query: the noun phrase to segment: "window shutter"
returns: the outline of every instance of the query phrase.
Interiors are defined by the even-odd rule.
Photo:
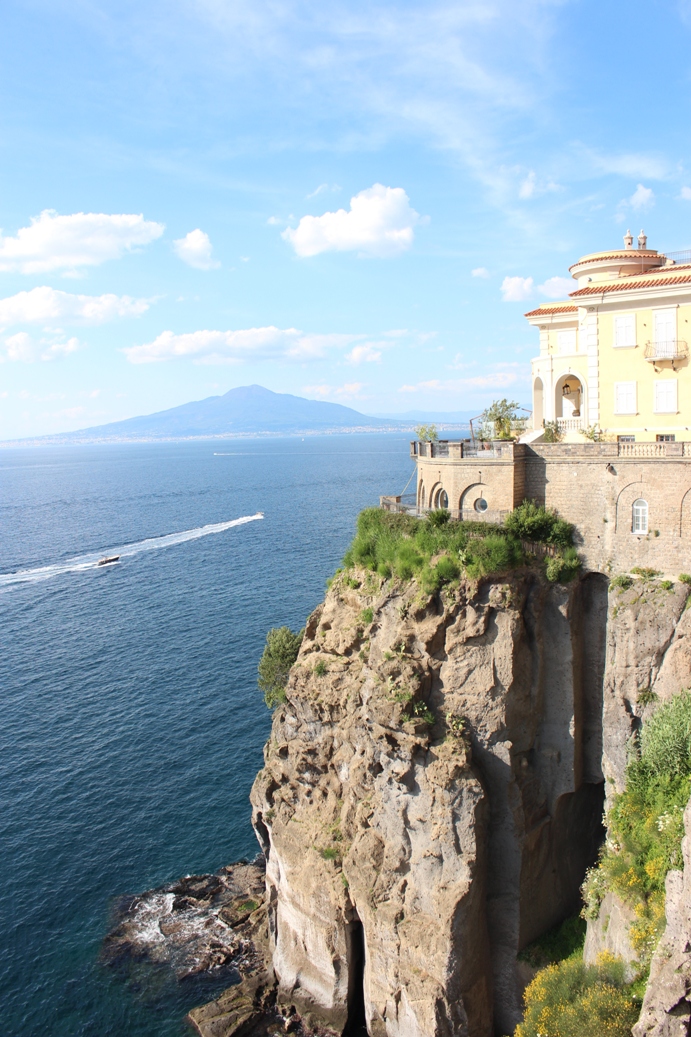
[[[630,348],[636,346],[636,339],[635,314],[627,314],[615,316],[614,321],[614,345],[618,348]]]
[[[558,331],[557,336],[557,341],[559,353],[564,354],[571,354],[576,352],[576,329],[567,329]]]
[[[668,379],[666,380],[656,380],[654,384],[654,408],[656,413],[676,413],[678,409],[677,404],[677,387],[678,383],[676,379]]]
[[[619,382],[615,383],[615,413],[620,414],[636,414],[636,381],[631,382]]]

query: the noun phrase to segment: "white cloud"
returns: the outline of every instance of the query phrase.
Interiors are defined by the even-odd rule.
[[[353,382],[334,387],[328,384],[322,384],[310,386],[305,386],[302,391],[309,395],[316,396],[323,398],[332,396],[341,397],[360,398],[361,391],[364,387],[365,383],[359,382]]]
[[[682,185],[680,194],[680,198],[684,200],[691,200],[691,188]]]
[[[536,176],[535,172],[531,170],[526,178],[522,182],[519,188],[519,198],[524,199],[529,199],[534,195],[536,187]]]
[[[191,231],[183,238],[174,240],[173,245],[175,252],[180,259],[191,267],[202,270],[207,270],[220,267],[220,263],[212,258],[212,245],[208,235],[198,228]]]
[[[75,338],[45,337],[37,340],[25,332],[20,332],[5,339],[0,347],[0,361],[32,363],[38,361],[49,361],[63,357],[79,349],[79,341]]]
[[[635,153],[627,153],[619,155],[599,155],[595,152],[587,148],[582,150],[598,171],[610,174],[616,174],[631,178],[640,178],[660,180],[665,178],[669,171],[669,165],[667,161],[654,155]]]
[[[322,183],[312,192],[305,197],[309,199],[316,197],[321,194],[328,191],[335,192],[339,192],[342,188],[337,184],[330,185],[327,183]]]
[[[471,276],[478,278],[489,278],[490,274],[488,270],[484,267],[476,267],[471,272]]]
[[[639,183],[635,191],[628,201],[631,206],[634,210],[644,210],[650,207],[654,202],[654,193],[652,189],[646,188],[643,184]]]
[[[352,364],[358,364],[364,362],[376,362],[380,360],[382,355],[381,350],[377,350],[371,345],[366,343],[355,346],[350,353],[346,355],[345,359]]]
[[[130,363],[146,363],[170,360],[176,358],[189,358],[200,363],[222,363],[274,359],[300,362],[323,358],[331,348],[346,348],[366,336],[358,334],[307,334],[294,328],[284,329],[271,326],[267,327],[225,331],[203,330],[180,334],[167,331],[162,333],[152,342],[123,349]]]
[[[309,257],[328,251],[345,251],[356,250],[363,254],[380,257],[395,256],[410,248],[414,238],[414,228],[422,219],[410,205],[408,197],[403,188],[386,187],[378,183],[351,198],[350,210],[340,209],[335,212],[327,212],[320,216],[303,216],[296,229],[287,228],[281,236],[292,244],[298,256]]]
[[[111,294],[96,296],[72,294],[46,286],[41,286],[0,300],[0,327],[29,323],[45,323],[53,321],[72,320],[92,324],[98,324],[121,317],[139,316],[149,308],[150,301]]]
[[[576,285],[573,279],[560,276],[555,276],[548,279],[542,284],[538,286],[538,291],[542,294],[551,299],[560,299],[576,289]]]
[[[0,271],[30,274],[62,269],[72,271],[121,257],[124,253],[146,245],[160,237],[164,231],[164,224],[144,220],[143,215],[127,214],[112,215],[93,213],[79,213],[63,216],[52,210],[44,210],[39,217],[32,218],[30,226],[19,229],[15,237],[5,237],[0,232]]]
[[[523,301],[531,297],[534,286],[533,277],[524,278],[519,276],[509,277],[504,278],[501,287],[503,301]]]

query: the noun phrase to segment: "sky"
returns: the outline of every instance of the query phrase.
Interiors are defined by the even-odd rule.
[[[370,414],[478,410],[501,396],[530,405],[529,361],[539,347],[522,313],[575,287],[567,268],[585,253],[620,246],[624,232],[645,229],[650,247],[671,252],[691,247],[691,0],[462,0],[458,2],[329,0],[3,0],[0,59],[0,440],[63,432],[152,412],[256,382],[279,392],[338,402]]]

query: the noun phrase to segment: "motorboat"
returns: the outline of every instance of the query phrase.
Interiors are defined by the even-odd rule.
[[[102,558],[97,562],[98,566],[103,566],[119,562],[120,555],[117,556],[107,556]]]

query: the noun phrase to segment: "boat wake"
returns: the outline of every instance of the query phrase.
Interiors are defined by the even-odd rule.
[[[234,527],[243,525],[264,518],[263,513],[259,512],[255,514],[224,522],[206,525],[198,528],[146,539],[138,542],[110,548],[71,558],[59,563],[37,568],[22,570],[11,573],[0,574],[0,591],[24,584],[42,581],[66,574],[116,568],[119,563],[112,563],[105,566],[98,566],[104,557],[119,556],[119,561],[143,553],[170,547],[213,534],[221,533]]]

